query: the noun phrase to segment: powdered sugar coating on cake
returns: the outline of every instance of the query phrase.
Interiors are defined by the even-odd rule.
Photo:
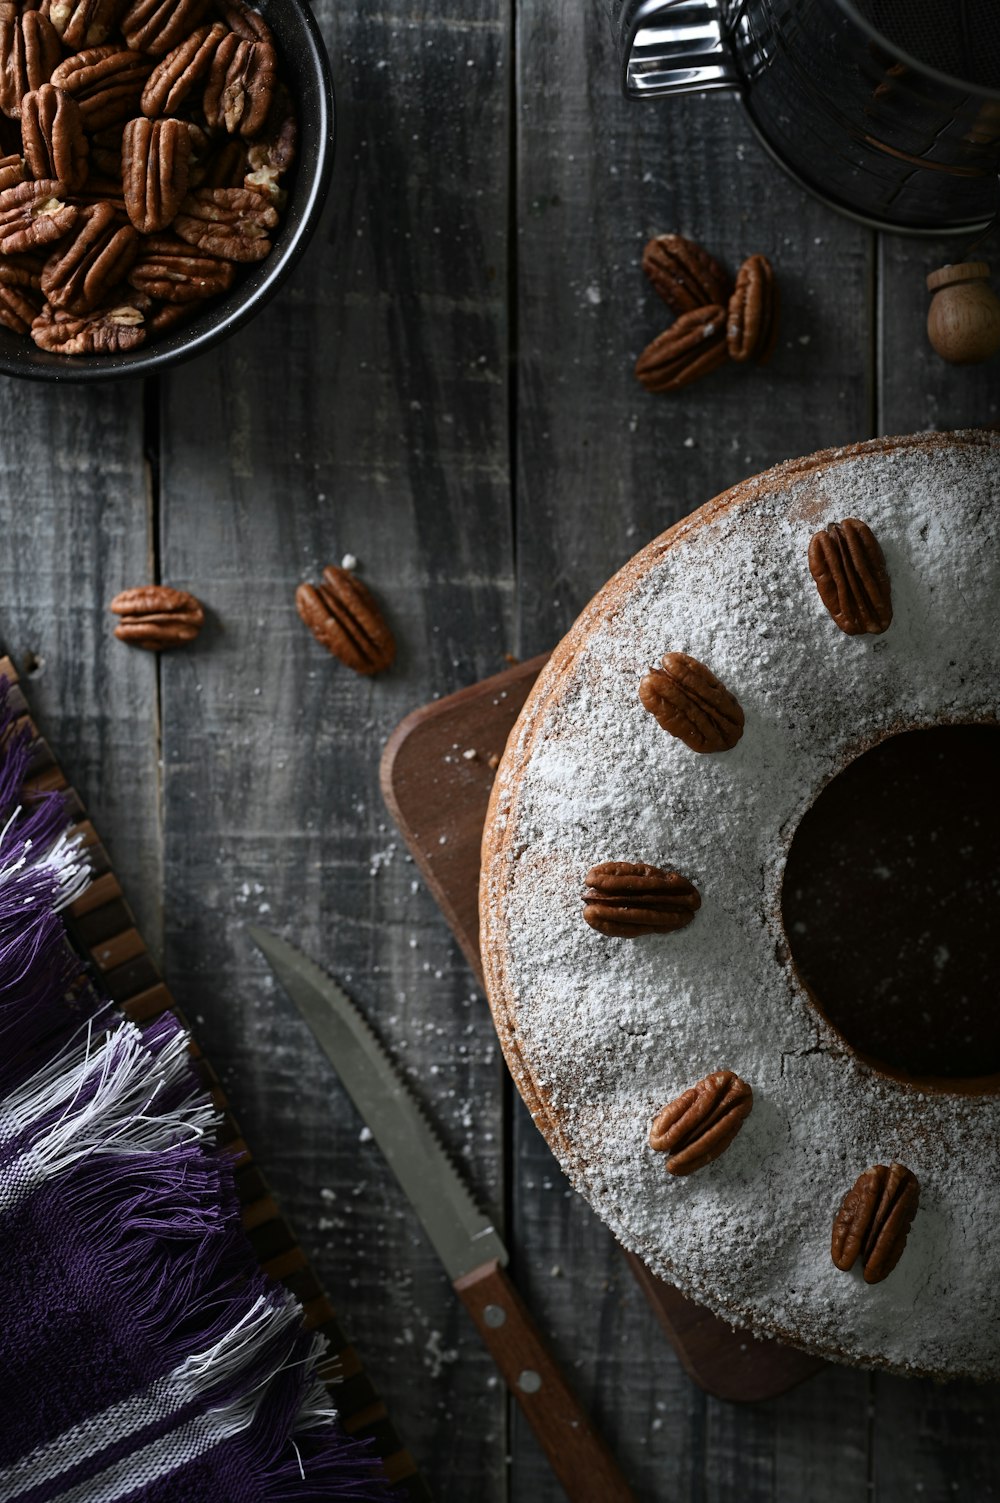
[[[780,467],[720,498],[646,548],[597,596],[555,654],[522,713],[499,769],[486,830],[481,908],[484,967],[498,1031],[515,1078],[567,1174],[625,1245],[686,1292],[735,1322],[841,1359],[945,1376],[999,1377],[1000,1239],[992,1209],[1000,1184],[1000,1095],[923,1091],[863,1066],[814,1009],[788,960],[780,913],[781,872],[796,825],[824,785],[854,757],[897,730],[960,721],[997,722],[1000,649],[1000,438],[985,432],[873,442]],[[866,1167],[901,1159],[920,1180],[921,1204],[899,1267],[875,1287],[833,1267],[830,1228],[843,1194]],[[703,898],[696,920],[682,931],[630,941],[604,937],[581,921],[581,888],[588,867],[603,860],[645,861],[690,877]],[[892,584],[893,623],[883,636],[846,636],[831,622],[806,565],[810,536],[849,515],[869,523],[882,547]],[[650,1119],[665,1102],[714,1069],[731,1068],[754,1088],[754,1108],[731,1148],[691,1178],[673,1179],[647,1144]],[[743,738],[732,751],[700,756],[670,736],[641,708],[636,688],[647,667],[675,649],[704,661],[737,697],[747,717]]]

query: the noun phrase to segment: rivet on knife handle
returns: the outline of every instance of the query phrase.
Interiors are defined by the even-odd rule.
[[[572,1503],[633,1503],[633,1495],[618,1469],[609,1450],[598,1435],[547,1350],[531,1316],[500,1264],[495,1259],[455,1280],[454,1287],[473,1318],[484,1341],[547,1456],[550,1464]]]

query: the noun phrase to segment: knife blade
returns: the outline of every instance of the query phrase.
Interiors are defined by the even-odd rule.
[[[332,1064],[418,1215],[454,1286],[546,1453],[552,1468],[573,1503],[633,1503],[633,1496],[607,1447],[590,1423],[548,1351],[531,1316],[504,1270],[509,1256],[497,1231],[476,1205],[431,1124],[359,1010],[334,979],[289,942],[255,925],[247,930]]]
[[[488,1218],[481,1213],[451,1163],[439,1139],[361,1013],[336,982],[291,944],[255,926],[248,931],[340,1076],[342,1082],[417,1213],[452,1282],[491,1259],[506,1265],[508,1254]]]

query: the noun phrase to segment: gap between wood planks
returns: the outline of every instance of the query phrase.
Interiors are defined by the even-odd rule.
[[[518,0],[512,0],[508,12],[507,102],[508,138],[507,164],[506,249],[507,441],[512,590],[511,619],[513,630],[513,652],[520,657],[520,614],[518,602],[518,408],[518,200],[519,178],[518,139]],[[504,1242],[510,1250],[510,1235],[514,1225],[516,1169],[514,1134],[514,1081],[501,1061],[501,1099],[503,1196],[502,1205]],[[513,1503],[514,1399],[508,1390],[504,1414],[504,1454],[507,1458],[503,1490],[508,1503]],[[512,1276],[517,1280],[516,1250],[511,1251]]]
[[[143,455],[146,472],[149,536],[151,540],[151,582],[161,584],[161,539],[160,535],[161,493],[162,392],[160,377],[150,377],[143,381],[142,412]],[[153,654],[155,661],[155,744],[156,814],[160,839],[161,861],[165,829],[165,801],[163,768],[162,653]],[[164,926],[163,891],[161,883],[160,939],[162,944]]]

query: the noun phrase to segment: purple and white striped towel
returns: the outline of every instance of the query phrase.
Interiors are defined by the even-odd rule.
[[[324,1343],[303,1330],[301,1308],[287,1292],[264,1276],[241,1229],[231,1162],[212,1148],[214,1113],[190,1066],[187,1035],[169,1015],[144,1028],[124,1019],[98,992],[68,944],[60,913],[90,880],[83,851],[67,833],[68,817],[60,794],[20,798],[31,745],[9,711],[7,682],[0,679],[0,1503],[269,1503],[273,1500],[384,1500],[391,1496],[372,1451],[343,1434],[317,1370]]]

